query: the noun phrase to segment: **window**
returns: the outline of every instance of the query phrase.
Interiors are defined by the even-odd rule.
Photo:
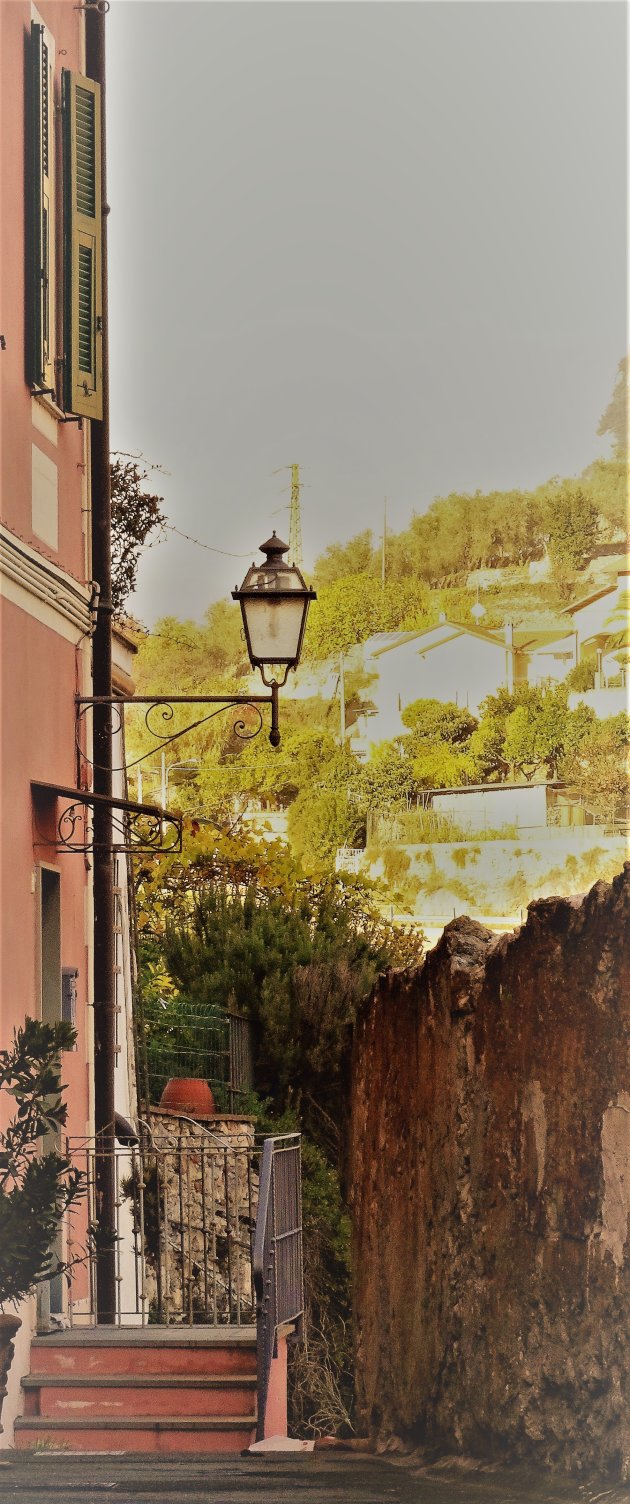
[[[43,1022],[54,1023],[62,1017],[61,921],[60,908],[60,873],[43,865],[40,869],[40,942],[41,964],[41,1017]]]
[[[55,200],[54,64],[55,56],[54,40],[44,25],[34,22],[31,27],[29,70],[27,153],[29,168],[27,175],[27,221],[28,229],[27,296],[28,323],[27,338],[27,379],[34,388],[54,394],[56,345],[55,338],[56,305],[55,288],[56,209]]]
[[[55,167],[56,152],[54,40],[43,23],[32,23],[27,71],[29,80],[27,111],[27,302],[26,377],[35,392],[51,394],[70,413],[99,420],[102,415],[101,103],[99,84],[81,75],[62,69],[62,120],[63,256],[57,230]],[[63,362],[56,358],[56,259],[63,268]],[[54,375],[60,362],[63,367],[63,383],[57,383]]]

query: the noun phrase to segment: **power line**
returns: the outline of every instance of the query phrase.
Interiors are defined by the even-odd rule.
[[[164,525],[165,530],[170,531],[185,540],[207,551],[226,557],[241,559],[249,558],[251,553],[237,553],[230,551],[224,550],[208,544],[186,533],[172,524],[167,522]]]
[[[168,521],[163,521],[162,530],[169,531],[203,549],[223,556],[242,559],[251,557],[249,553],[236,553],[218,548],[208,544],[186,533]],[[160,464],[149,461],[142,452],[137,453],[125,451],[112,451],[112,458],[128,459],[138,464],[144,465],[148,475],[152,472],[167,475],[171,474]]]

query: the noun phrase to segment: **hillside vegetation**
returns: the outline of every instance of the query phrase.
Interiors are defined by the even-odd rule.
[[[517,491],[450,495],[435,500],[424,514],[413,516],[407,529],[386,536],[386,585],[381,586],[382,553],[368,530],[357,535],[346,544],[330,544],[316,561],[314,576],[319,600],[312,606],[305,647],[306,657],[315,661],[350,647],[377,632],[415,629],[433,624],[442,610],[452,619],[468,618],[477,595],[466,584],[473,570],[498,571],[483,594],[484,626],[500,626],[508,617],[517,623],[535,615],[538,621],[553,625],[561,608],[576,594],[580,573],[601,547],[624,549],[627,530],[627,461],[622,457],[596,461],[578,480],[554,480],[532,492]],[[545,560],[546,578],[532,578],[528,566]]]
[[[535,489],[450,494],[436,498],[424,512],[414,514],[405,530],[386,534],[385,583],[381,588],[382,546],[367,529],[345,543],[331,542],[315,561],[314,580],[319,599],[311,609],[304,656],[316,661],[349,648],[377,632],[413,629],[433,624],[442,610],[453,619],[467,618],[476,598],[466,586],[472,571],[514,571],[509,579],[498,575],[483,596],[485,627],[500,626],[507,618],[518,623],[534,615],[543,624],[554,624],[558,612],[576,593],[580,574],[596,552],[604,547],[624,549],[628,528],[628,359],[621,360],[613,394],[599,425],[598,434],[612,440],[613,456],[595,460],[578,478],[554,478]],[[543,560],[547,576],[531,579],[529,566]]]
[[[434,587],[460,583],[470,570],[523,564],[541,558],[547,550],[557,575],[581,568],[597,541],[608,541],[627,534],[628,516],[628,356],[621,360],[611,400],[598,425],[598,435],[612,440],[613,457],[595,460],[578,478],[562,479],[555,477],[532,491],[517,490],[450,494],[436,498],[423,514],[414,514],[407,529],[387,536],[388,577],[399,580],[416,579]],[[315,574],[318,585],[323,588],[352,575],[380,575],[381,553],[368,530],[344,544],[330,544],[316,561]]]
[[[375,748],[365,765],[340,740],[339,683],[304,701],[282,696],[282,747],[272,751],[265,736],[256,737],[256,712],[237,715],[211,713],[189,736],[173,745],[171,800],[225,830],[242,820],[254,799],[270,810],[287,811],[289,843],[307,872],[331,871],[337,847],[361,843],[369,811],[415,803],[422,790],[485,781],[566,778],[598,817],[609,820],[624,816],[630,731],[626,715],[599,723],[592,710],[569,710],[568,691],[586,689],[593,683],[593,661],[584,661],[559,687],[542,690],[526,686],[487,697],[478,718],[434,701],[419,701],[404,712],[405,734]],[[555,625],[567,596],[585,593],[584,567],[599,550],[621,553],[625,545],[627,513],[627,362],[622,362],[613,397],[599,428],[613,438],[614,456],[596,461],[579,479],[554,480],[532,492],[509,491],[439,498],[404,531],[387,539],[388,574],[381,589],[379,553],[368,531],[344,544],[331,544],[318,559],[315,571],[318,599],[311,608],[304,651],[312,663],[333,659],[374,633],[432,625],[443,611],[452,619],[470,622],[477,595],[466,583],[475,567],[504,570],[483,592],[483,627],[500,627],[505,620]],[[202,625],[165,618],[141,644],[136,668],[138,692],[233,693],[249,682],[249,667],[236,611],[223,602],[211,606]],[[350,728],[369,689],[365,675],[348,667],[345,683],[346,727]],[[150,745],[141,720],[128,733],[134,759]],[[540,557],[549,562],[549,578],[530,578],[529,565]],[[627,656],[623,630],[616,645]]]

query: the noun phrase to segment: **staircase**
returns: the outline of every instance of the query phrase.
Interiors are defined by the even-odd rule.
[[[15,1422],[15,1447],[23,1451],[44,1443],[49,1450],[104,1452],[240,1452],[256,1438],[256,1332],[254,1327],[165,1327],[89,1328],[85,1327],[35,1338],[31,1345],[31,1372],[22,1382],[25,1398],[24,1415]]]

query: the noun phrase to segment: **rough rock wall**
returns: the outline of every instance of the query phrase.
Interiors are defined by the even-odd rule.
[[[182,1319],[219,1325],[227,1323],[249,1324],[255,1321],[255,1295],[253,1285],[252,1254],[259,1189],[258,1157],[254,1145],[254,1119],[230,1114],[193,1118],[159,1108],[151,1108],[152,1141],[143,1151],[144,1219],[147,1254],[145,1292],[149,1313],[176,1323]]]
[[[353,1062],[350,1167],[353,1199],[358,1397],[363,1419],[370,1429],[485,1454],[535,1458],[545,1464],[630,1478],[630,1040],[629,865],[611,885],[598,883],[584,899],[544,899],[531,905],[523,929],[500,939],[469,918],[454,920],[418,972],[391,974],[383,980],[358,1021]]]

